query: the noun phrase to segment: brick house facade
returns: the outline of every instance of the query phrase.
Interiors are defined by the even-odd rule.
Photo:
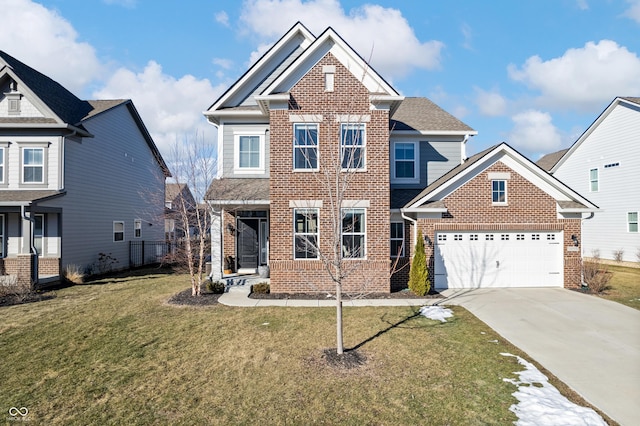
[[[579,236],[581,214],[594,207],[510,148],[502,146],[466,159],[465,144],[475,131],[427,99],[402,97],[330,28],[316,38],[299,22],[284,36],[204,113],[208,120],[218,128],[219,176],[211,184],[207,201],[220,213],[212,230],[212,277],[222,278],[223,258],[233,258],[234,273],[251,273],[269,267],[272,292],[327,292],[335,287],[322,259],[338,254],[349,271],[342,285],[346,292],[387,292],[405,288],[418,227],[432,244],[427,245],[431,271],[441,275],[438,282],[447,285],[446,274],[454,271],[450,260],[461,252],[433,243],[450,231],[549,231],[553,238],[554,264],[561,260],[564,268],[560,274],[567,287],[579,281],[579,256],[570,247]],[[508,175],[509,203],[497,206],[491,202],[491,174]],[[343,191],[336,190],[336,183],[347,176],[350,184]],[[560,255],[556,242],[561,235],[567,246]],[[357,153],[357,164],[345,158],[345,152]],[[570,203],[571,209],[558,209],[558,203]],[[499,161],[502,154],[512,159],[504,163]],[[471,170],[477,175],[462,180]]]

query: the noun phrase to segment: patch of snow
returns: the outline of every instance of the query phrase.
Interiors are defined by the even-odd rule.
[[[447,318],[453,317],[453,313],[450,309],[437,306],[424,306],[420,308],[420,313],[427,318],[434,320],[438,320],[442,322],[447,322],[446,319]]]
[[[607,425],[600,415],[590,408],[578,406],[565,397],[552,385],[548,382],[548,378],[532,364],[518,356],[506,353],[500,355],[516,357],[519,363],[525,367],[524,371],[513,373],[519,376],[519,380],[503,378],[503,380],[518,386],[518,390],[512,394],[520,402],[511,406],[509,410],[516,414],[519,420],[515,424],[519,426],[553,426],[557,425],[578,426],[594,426]]]

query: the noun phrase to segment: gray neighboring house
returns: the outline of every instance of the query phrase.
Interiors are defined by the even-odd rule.
[[[165,178],[171,174],[131,100],[81,100],[55,81],[0,50],[0,274],[17,276],[19,281],[41,284],[58,279],[68,265],[75,265],[82,271],[97,273],[100,268],[124,269],[130,266],[130,241],[164,241],[164,206],[162,200]]]
[[[640,97],[616,97],[605,109],[570,148],[547,155],[538,160],[537,164],[554,175],[558,179],[585,196],[602,210],[591,218],[582,221],[582,257],[593,257],[596,251],[602,259],[615,260],[618,252],[622,261],[636,263],[640,258],[640,234],[639,230],[640,208],[640,192],[637,188],[637,183],[640,179],[640,146],[638,142],[640,131]]]

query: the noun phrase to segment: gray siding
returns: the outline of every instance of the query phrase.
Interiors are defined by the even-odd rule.
[[[147,144],[124,104],[97,116],[85,122],[85,127],[97,137],[83,139],[81,143],[65,140],[65,196],[41,204],[48,207],[58,207],[63,209],[61,224],[63,269],[67,264],[74,264],[82,268],[95,264],[100,253],[108,254],[119,262],[113,266],[118,269],[129,267],[129,241],[133,240],[134,219],[143,219],[142,240],[164,240],[164,177]],[[113,221],[123,221],[125,226],[125,241],[113,242]]]
[[[223,177],[258,178],[264,177],[268,179],[269,175],[270,149],[269,148],[270,143],[268,130],[269,124],[262,124],[254,123],[250,124],[240,123],[223,123]],[[265,140],[264,148],[265,150],[264,156],[265,168],[265,173],[257,174],[235,174],[234,170],[235,164],[235,135],[244,133],[242,132],[253,133],[259,133],[264,136]]]

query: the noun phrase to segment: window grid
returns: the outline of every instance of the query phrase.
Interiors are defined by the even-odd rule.
[[[415,178],[415,165],[416,161],[415,148],[415,143],[395,143],[394,148],[395,170],[395,178],[400,179],[411,179]]]
[[[113,224],[113,241],[115,242],[124,241],[124,222],[120,221],[114,221]]]
[[[598,170],[599,169],[595,168],[590,170],[590,191],[593,192],[597,192],[599,189],[599,175]]]
[[[485,237],[485,241],[493,241],[494,239],[494,235],[492,234],[486,234]]]
[[[454,234],[454,241],[462,241],[462,239],[463,239],[461,234]]]
[[[498,204],[503,204],[507,202],[506,193],[506,180],[492,180],[492,202]]]
[[[319,209],[308,209],[294,209],[294,259],[318,259],[318,249],[317,245],[319,240],[319,231],[318,227]]]
[[[313,170],[318,168],[318,124],[294,124],[294,139],[293,143],[294,153],[294,169],[299,170]]]
[[[404,222],[391,222],[390,225],[390,253],[391,257],[404,257]]]
[[[365,240],[366,236],[365,219],[365,210],[348,208],[349,209],[342,209],[342,254],[344,258],[364,258],[366,254]]]
[[[476,234],[471,234],[470,237],[470,241],[478,241],[478,235]]]
[[[540,234],[532,234],[531,237],[532,240],[540,240]]]
[[[525,238],[524,234],[517,234],[516,236],[516,240],[521,241],[525,239]]]
[[[446,241],[447,237],[446,239],[447,235],[445,234],[438,234],[438,241]]]
[[[365,169],[365,155],[364,151],[365,141],[365,125],[360,123],[350,123],[348,124],[342,124],[340,133],[341,149],[341,163],[343,169]]]
[[[501,240],[506,241],[510,240],[509,239],[509,234],[501,234]]]
[[[44,169],[44,148],[23,148],[23,183],[43,183]]]
[[[136,219],[134,222],[134,237],[137,238],[141,238],[142,222],[140,219]]]
[[[551,241],[555,240],[555,235],[553,234],[547,234],[546,237],[547,240]]]

